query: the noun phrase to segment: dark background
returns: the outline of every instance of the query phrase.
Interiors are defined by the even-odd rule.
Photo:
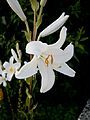
[[[45,117],[45,119],[54,120],[50,118],[51,111],[53,110],[53,115],[54,114],[56,114],[56,112],[52,109],[55,109],[57,112],[59,109],[57,106],[60,106],[60,109],[65,112],[62,112],[65,116],[69,108],[72,108],[75,113],[71,116],[75,116],[75,118],[72,118],[72,120],[73,120],[76,119],[81,112],[86,103],[87,100],[90,99],[90,54],[90,11],[90,7],[89,0],[84,0],[86,1],[81,0],[79,6],[77,6],[73,13],[71,6],[74,6],[77,1],[80,1],[78,0],[48,0],[46,7],[44,9],[45,16],[43,18],[43,23],[39,30],[41,29],[42,31],[42,27],[44,28],[60,16],[63,11],[67,14],[71,15],[70,16],[70,17],[66,24],[64,25],[68,28],[68,32],[75,35],[76,31],[83,26],[85,31],[85,36],[89,37],[88,38],[83,44],[85,45],[85,49],[87,52],[87,54],[85,53],[82,54],[76,53],[78,57],[79,61],[80,62],[75,61],[75,59],[72,59],[73,68],[76,72],[76,74],[75,78],[70,78],[66,76],[56,73],[56,77],[57,76],[55,84],[51,90],[44,94],[41,94],[38,92],[37,91],[36,98],[41,107],[39,110],[46,112],[45,116],[49,110],[48,116],[47,118]],[[10,26],[1,25],[0,23],[0,32],[1,34],[6,31],[5,35],[7,39],[7,40],[2,42],[2,44],[0,40],[0,60],[1,58],[4,62],[4,58],[8,59],[6,58],[10,57],[8,56],[9,50],[5,55],[6,50],[10,47],[12,47],[15,41],[13,41],[11,46],[7,45],[6,45],[9,38],[10,40],[14,33],[15,34],[17,39],[23,39],[20,33],[17,32],[19,32],[24,28],[23,23],[18,20],[17,20],[19,24],[18,25],[15,21],[14,25],[12,21],[10,21],[11,10],[10,8],[4,0],[0,0],[0,17],[5,16],[8,25]],[[52,36],[57,40],[57,37],[58,33],[57,33]],[[59,116],[57,115],[57,120],[59,120]],[[51,42],[54,42],[53,37]],[[37,76],[37,79],[41,77],[39,76]],[[40,84],[38,81],[38,86],[40,86]],[[22,47],[26,45],[22,45],[21,47],[24,48]],[[41,109],[43,106],[44,110]],[[78,16],[76,14],[77,12]],[[20,43],[21,45],[21,42],[19,41]],[[58,114],[60,114],[61,113],[57,113]],[[42,119],[43,120],[44,120],[44,118]],[[71,120],[71,119],[67,119],[70,120]],[[79,13],[78,11],[79,9]]]

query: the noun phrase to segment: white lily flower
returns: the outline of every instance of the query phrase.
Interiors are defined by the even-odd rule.
[[[71,43],[63,50],[59,48],[63,45],[63,44],[65,40],[64,36],[63,38],[64,33],[66,37],[66,29],[67,28],[63,27],[60,34],[60,39],[55,43],[51,45],[45,44],[47,43],[43,43],[40,41],[33,41],[27,44],[26,49],[26,53],[31,54],[35,55],[34,56],[34,58],[29,62],[23,66],[20,70],[21,71],[16,72],[15,76],[20,79],[24,79],[33,75],[37,73],[38,69],[39,70],[42,78],[41,83],[40,93],[41,92],[43,93],[46,92],[51,89],[55,81],[55,75],[53,70],[55,70],[64,74],[68,76],[73,77],[75,76],[75,71],[69,67],[66,63],[66,62],[72,58],[74,51],[74,47]],[[59,45],[57,44],[58,42],[59,44]],[[64,40],[61,40],[62,39]]]
[[[9,81],[11,81],[12,78],[16,71],[20,68],[21,64],[18,62],[14,63],[13,64],[14,60],[13,56],[12,56],[9,61],[10,62],[5,61],[7,62],[4,62],[3,66],[5,69],[6,75],[7,73],[7,78],[5,78]]]
[[[7,84],[6,81],[5,74],[6,74],[4,70],[3,72],[0,66],[0,86],[2,83],[5,88]]]
[[[26,17],[18,1],[19,0],[7,0],[7,2],[13,11],[19,16],[22,21],[26,21]]]
[[[65,15],[64,11],[59,18],[52,23],[41,32],[38,37],[38,41],[40,38],[40,37],[44,37],[51,34],[55,32],[61,27],[62,27],[62,26],[66,21],[68,19],[69,15]]]

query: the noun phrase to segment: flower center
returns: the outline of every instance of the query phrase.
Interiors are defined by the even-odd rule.
[[[11,66],[9,70],[12,74],[14,72],[14,68],[12,67]]]
[[[46,59],[45,58],[45,63],[48,67],[48,64],[53,64],[53,56],[52,55],[48,55]]]

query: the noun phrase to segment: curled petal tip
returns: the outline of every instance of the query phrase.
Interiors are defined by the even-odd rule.
[[[69,15],[66,15],[64,16],[65,13],[62,13],[60,17],[52,23],[47,27],[39,34],[39,37],[38,40],[40,37],[44,37],[51,34],[55,32],[61,27],[62,27],[62,26],[66,21],[68,19]]]

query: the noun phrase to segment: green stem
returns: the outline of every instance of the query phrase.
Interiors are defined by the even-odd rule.
[[[29,27],[27,20],[25,22],[27,32],[29,33],[30,32]]]
[[[41,5],[38,17],[38,21],[39,20],[42,14],[43,9],[43,5],[42,7]],[[41,36],[38,36],[37,41],[39,41],[40,37]]]
[[[36,11],[34,11],[34,16],[33,29],[33,36],[32,40],[35,41],[36,39],[37,30],[36,29]]]
[[[43,8],[43,7],[41,5],[38,17],[39,20],[41,15],[42,14]]]

